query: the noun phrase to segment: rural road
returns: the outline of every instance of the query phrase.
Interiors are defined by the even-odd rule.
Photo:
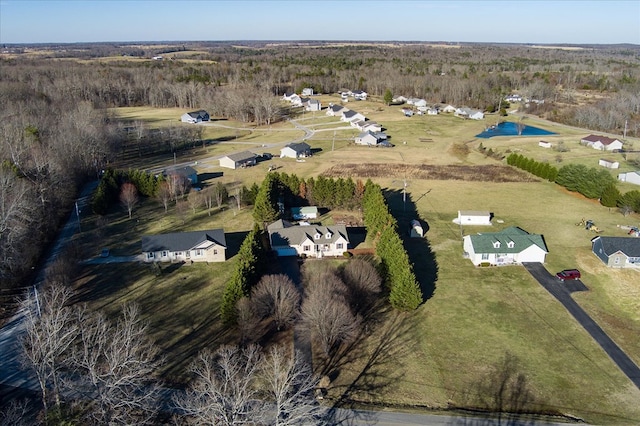
[[[555,297],[592,337],[618,366],[627,377],[640,389],[640,369],[630,358],[604,331],[578,304],[571,296],[571,293],[575,291],[585,291],[589,289],[579,280],[561,282],[551,275],[541,263],[524,263],[525,267],[529,272],[549,293]]]

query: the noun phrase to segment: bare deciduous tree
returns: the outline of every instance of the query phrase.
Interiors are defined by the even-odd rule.
[[[90,422],[100,424],[152,424],[158,408],[159,386],[153,375],[161,363],[156,346],[147,338],[147,326],[140,318],[137,307],[133,305],[126,305],[115,324],[111,322],[102,314],[91,314],[85,310],[78,310],[77,321],[80,325],[78,341],[70,360],[74,372],[66,377],[67,384],[75,391],[84,395],[83,401],[89,401],[85,407],[85,415]]]
[[[261,387],[270,406],[263,416],[265,424],[279,426],[310,425],[319,425],[326,424],[325,416],[327,411],[315,400],[314,392],[318,382],[298,352],[291,353],[291,349],[281,345],[273,347],[268,353],[262,364],[260,374]]]
[[[131,218],[132,214],[133,207],[138,203],[139,199],[137,188],[136,189],[135,185],[129,182],[125,182],[122,186],[119,198],[122,205],[127,209],[129,218]]]
[[[172,199],[171,189],[168,182],[164,181],[159,184],[157,194],[158,198],[161,202],[164,207],[166,213],[168,209],[169,203]]]
[[[187,197],[187,201],[194,215],[195,215],[197,208],[203,205],[204,201],[204,199],[203,195],[201,191],[191,191]]]
[[[299,313],[300,298],[300,294],[293,282],[285,275],[279,274],[277,275],[269,275],[263,276],[261,280],[251,292],[251,300],[255,307],[255,311],[259,318],[264,319],[271,318],[275,326],[278,331],[293,325]]]
[[[326,273],[315,276],[307,282],[305,298],[303,302],[301,312],[304,326],[319,344],[325,356],[329,356],[334,349],[341,344],[351,341],[356,335],[360,328],[361,319],[353,314],[347,300],[348,290],[343,282],[334,273]]]
[[[25,332],[20,341],[26,366],[34,371],[40,388],[42,402],[45,415],[47,414],[52,396],[56,406],[60,406],[61,372],[64,366],[64,355],[74,341],[79,330],[78,325],[73,319],[72,309],[67,306],[73,294],[68,288],[53,282],[38,294],[36,287],[25,299],[22,304],[25,315]]]
[[[256,377],[261,361],[261,354],[258,346],[252,345],[244,349],[228,346],[223,346],[214,353],[207,350],[200,353],[190,369],[194,379],[189,389],[183,395],[174,395],[173,401],[188,424],[209,425],[229,425],[250,424],[256,419],[260,418],[265,405],[259,400],[255,384]]]
[[[217,207],[220,209],[225,201],[227,200],[228,196],[228,192],[225,185],[221,182],[218,182],[213,188],[213,192],[215,199]]]
[[[256,341],[263,336],[263,332],[259,328],[261,322],[256,313],[252,301],[247,297],[243,297],[236,303],[237,319],[237,324],[241,345],[242,346],[249,342]]]
[[[378,272],[370,261],[359,258],[353,258],[345,266],[342,274],[349,289],[351,306],[353,307],[355,312],[361,313],[368,309],[382,290],[382,280]]]
[[[243,187],[239,186],[235,188],[234,187],[233,196],[233,197],[235,201],[235,205],[238,210],[241,210],[242,206],[243,191]]]

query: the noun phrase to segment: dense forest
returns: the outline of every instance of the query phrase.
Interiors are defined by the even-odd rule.
[[[99,173],[118,150],[126,135],[126,125],[109,116],[106,107],[132,106],[206,108],[213,116],[224,116],[265,125],[282,118],[278,96],[312,86],[318,93],[333,93],[343,89],[365,89],[374,100],[386,94],[421,97],[432,103],[445,103],[494,111],[508,93],[516,92],[527,98],[546,101],[520,107],[549,119],[598,131],[640,137],[640,45],[561,47],[516,45],[393,43],[212,43],[124,45],[101,44],[73,45],[3,46],[0,58],[0,280],[3,288],[16,286],[27,277],[70,206],[79,186]],[[198,136],[177,131],[166,144],[173,149]]]

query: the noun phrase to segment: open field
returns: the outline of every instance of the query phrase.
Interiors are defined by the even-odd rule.
[[[286,142],[292,134],[265,128],[194,153],[199,173],[223,172],[220,180],[248,185],[261,180],[270,164],[278,165],[280,171],[306,177],[327,174],[373,180],[389,190],[389,203],[398,217],[400,229],[407,229],[409,220],[418,216],[429,225],[425,240],[409,241],[408,248],[418,277],[430,298],[415,313],[397,316],[389,314],[353,352],[353,361],[336,371],[329,397],[346,403],[350,401],[440,409],[480,404],[479,397],[492,377],[522,374],[525,381],[518,397],[529,396],[529,409],[575,416],[597,424],[640,424],[640,393],[574,319],[521,267],[477,268],[462,257],[461,235],[516,226],[543,235],[550,251],[546,266],[551,271],[579,267],[589,291],[572,295],[637,364],[640,359],[640,272],[608,269],[590,252],[590,239],[596,235],[575,225],[582,218],[592,219],[605,235],[624,236],[616,225],[640,224],[640,215],[623,216],[581,196],[513,170],[513,176],[525,176],[508,182],[482,179],[486,172],[502,165],[476,151],[479,143],[499,151],[517,151],[540,161],[555,162],[556,153],[536,146],[540,138],[474,138],[495,116],[476,123],[449,116],[405,118],[397,107],[366,101],[346,104],[387,128],[395,148],[371,148],[356,146],[344,139],[355,133],[353,129],[337,130],[335,144],[332,131],[317,133],[309,142],[317,152],[303,162],[277,158],[243,170],[226,170],[202,160],[221,151],[247,149],[259,134],[271,143]],[[221,329],[217,314],[220,293],[235,260],[230,256],[225,264],[183,266],[156,276],[147,266],[86,266],[77,286],[94,306],[116,309],[125,300],[140,302],[153,328],[154,335],[171,361],[167,373],[179,380],[190,357],[203,347],[211,347],[232,339],[233,332]],[[209,217],[205,212],[178,214],[173,210],[166,214],[155,201],[147,201],[129,221],[123,210],[114,210],[101,230],[93,216],[83,221],[82,248],[88,254],[98,253],[101,246],[109,246],[116,255],[137,254],[142,234],[219,227],[232,234],[230,245],[237,245],[252,223],[249,209],[238,213],[228,208]],[[600,152],[576,145],[580,137],[590,133],[528,118],[526,123],[559,133],[544,140],[563,140],[572,150],[562,154],[562,164],[577,162],[596,167]],[[494,227],[460,227],[452,222],[459,210],[488,210],[494,213]],[[182,111],[130,110],[127,118],[157,124],[178,119]],[[304,115],[299,123],[318,130],[341,124],[337,118]],[[461,158],[452,151],[452,145],[466,143],[471,151]],[[409,198],[403,206],[401,192],[406,178]],[[261,151],[279,152],[259,145]],[[337,98],[326,96],[323,105]],[[146,160],[136,167],[149,168]],[[464,176],[462,181],[448,176]]]

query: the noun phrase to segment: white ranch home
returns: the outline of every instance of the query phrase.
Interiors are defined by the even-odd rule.
[[[501,265],[520,264],[524,262],[537,262],[544,263],[548,250],[542,236],[535,234],[530,234],[520,228],[514,227],[510,227],[498,232],[463,236],[464,257],[470,259],[474,265]]]
[[[345,225],[320,226],[318,225],[308,225],[298,226],[284,220],[278,220],[267,227],[271,246],[278,256],[302,256],[320,258],[327,256],[342,256],[348,249],[349,241]]]
[[[622,182],[626,182],[638,185],[640,185],[640,171],[630,171],[632,172],[620,173],[618,176],[618,180]]]
[[[208,113],[204,110],[198,110],[200,111],[187,112],[181,116],[181,121],[187,123],[193,123],[191,124],[199,123],[203,121],[209,121],[210,117]]]
[[[226,241],[223,229],[208,230],[176,233],[161,234],[142,236],[142,245],[143,261],[148,262],[224,262],[226,259]]]
[[[280,158],[300,158],[307,157],[311,155],[311,148],[308,144],[304,142],[298,143],[291,143],[287,145],[280,150]]]

